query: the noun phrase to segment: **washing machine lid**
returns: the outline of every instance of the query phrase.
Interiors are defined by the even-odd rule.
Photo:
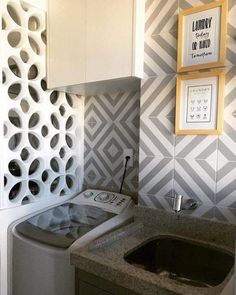
[[[17,225],[16,228],[17,232],[31,239],[53,246],[61,248],[68,248],[73,242],[104,222],[115,216],[116,214],[111,213],[97,207],[88,205],[79,205],[71,203],[67,203],[48,210],[33,217]]]

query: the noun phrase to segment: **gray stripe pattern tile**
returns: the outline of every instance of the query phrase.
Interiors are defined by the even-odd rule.
[[[139,104],[140,93],[134,92],[128,92],[124,93],[119,93],[86,97],[85,104],[85,148],[84,157],[85,187],[93,187],[107,189],[117,190],[123,173],[123,148],[132,148],[135,153],[134,168],[127,168],[127,177],[124,188],[132,192],[137,192],[138,186],[138,157],[139,135],[139,116],[140,108]]]
[[[155,0],[153,1],[146,1],[146,13],[145,36],[144,63],[144,72],[146,77],[157,76],[155,75],[166,73],[174,73],[176,66],[176,55],[177,33],[178,0]]]
[[[183,9],[187,9],[195,6],[199,6],[207,3],[214,2],[213,0],[179,0],[181,1],[173,0],[156,0],[152,1],[146,1],[146,9],[145,44],[144,69],[145,77],[151,77],[168,73],[174,73],[176,69],[177,34],[178,25],[177,24],[178,12]],[[236,65],[236,43],[235,39],[236,29],[236,21],[235,17],[236,11],[236,4],[234,0],[229,0],[228,5],[229,9],[228,20],[227,49],[227,60],[226,65],[231,66]]]
[[[185,198],[194,197],[208,208],[199,210],[196,214],[221,220],[234,220],[236,215],[230,211],[236,207],[236,186],[235,182],[236,168],[236,40],[236,0],[228,0],[228,19],[227,54],[224,119],[224,133],[219,136],[203,136],[195,135],[177,136],[173,135],[175,113],[176,59],[176,33],[177,27],[176,23],[178,11],[211,2],[211,0],[188,0],[172,1],[146,0],[146,19],[145,62],[144,66],[145,78],[142,83],[141,94],[140,157],[139,182],[139,205],[144,206],[171,209],[168,197],[176,192],[183,194]]]

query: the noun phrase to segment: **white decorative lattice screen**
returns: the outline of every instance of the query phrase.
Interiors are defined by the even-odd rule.
[[[4,181],[4,190],[1,186],[0,199],[0,208],[7,208],[48,198],[52,196],[70,195],[76,192],[82,183],[82,169],[81,165],[83,156],[80,150],[82,143],[81,138],[83,106],[82,98],[56,91],[48,91],[45,80],[46,64],[46,58],[45,53],[46,45],[45,12],[26,4],[22,4],[19,0],[1,0],[2,20],[2,26],[0,44],[0,65],[2,69],[2,83],[0,87],[0,113],[3,136],[0,143],[1,158],[0,167],[0,175]]]

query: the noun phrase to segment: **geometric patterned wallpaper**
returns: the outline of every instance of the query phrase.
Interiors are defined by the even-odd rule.
[[[139,128],[140,92],[126,92],[124,93],[117,93],[104,95],[90,96],[85,98],[85,123],[84,134],[85,138],[84,165],[85,187],[101,188],[113,191],[119,191],[123,170],[123,149],[128,148],[132,148],[134,152],[134,166],[127,168],[126,177],[122,192],[137,195],[138,187],[138,160],[139,138]]]
[[[177,34],[177,17],[179,10],[194,6],[198,6],[211,1],[201,0],[146,0],[145,42],[144,68],[145,78],[142,83],[141,94],[140,152],[139,173],[139,205],[170,209],[173,195],[177,192],[188,198],[193,198],[205,205],[192,213],[198,215],[221,219],[229,219],[236,216],[236,88],[236,0],[228,0],[229,11],[228,19],[226,80],[224,119],[224,131],[222,135],[216,136],[189,135],[181,136],[174,136],[176,76]]]
[[[31,202],[35,202],[46,199],[52,196],[72,195],[81,187],[82,177],[80,164],[83,160],[80,156],[80,149],[82,145],[81,136],[81,123],[83,119],[83,108],[82,99],[76,96],[56,91],[46,90],[47,86],[45,81],[46,67],[46,45],[45,12],[31,6],[22,5],[19,0],[1,1],[2,26],[0,48],[2,75],[0,111],[0,129],[1,133],[0,144],[1,157],[0,176],[2,180],[0,194],[0,208],[8,208]]]

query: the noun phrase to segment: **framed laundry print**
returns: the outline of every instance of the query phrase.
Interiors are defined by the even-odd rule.
[[[205,5],[184,10],[179,13],[178,26],[178,45],[177,68],[177,72],[195,71],[196,70],[217,67],[221,67],[225,65],[226,53],[227,20],[227,0],[219,0]]]
[[[223,130],[223,110],[224,96],[225,74],[223,70],[214,71],[187,75],[181,75],[177,76],[176,103],[175,134],[221,134]]]

